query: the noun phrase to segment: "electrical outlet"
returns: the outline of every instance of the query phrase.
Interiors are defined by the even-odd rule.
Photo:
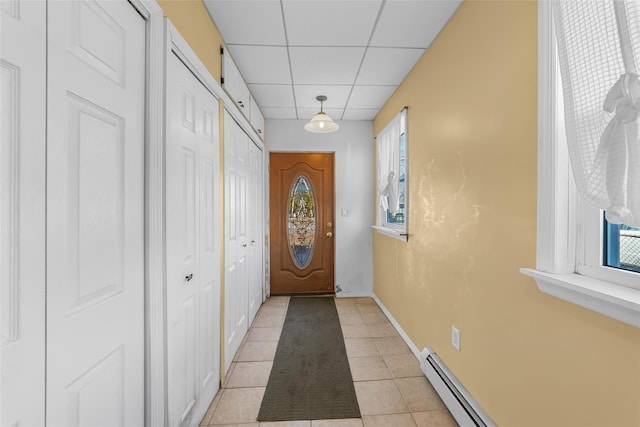
[[[452,338],[451,342],[453,347],[460,351],[460,331],[454,326],[452,326]]]

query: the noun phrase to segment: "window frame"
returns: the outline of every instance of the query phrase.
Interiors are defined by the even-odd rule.
[[[408,184],[409,178],[409,169],[408,108],[404,107],[385,127],[376,138],[386,130],[394,121],[398,120],[400,124],[400,132],[398,136],[398,161],[397,170],[400,175],[401,149],[401,139],[404,134],[404,224],[388,223],[387,212],[382,210],[378,202],[381,189],[379,184],[378,169],[376,167],[376,224],[371,227],[378,232],[394,238],[406,242],[408,241],[409,205],[409,188]],[[378,162],[379,142],[376,142],[376,162]]]
[[[551,2],[538,2],[538,197],[537,220],[537,256],[535,269],[521,268],[520,272],[534,278],[540,291],[636,327],[640,328],[640,274],[602,265],[602,212],[590,206],[578,196],[571,172],[562,119],[560,100],[561,92],[556,89],[560,86]]]
[[[586,203],[580,200],[581,210],[585,213],[579,224],[584,224],[581,238],[578,242],[578,247],[581,252],[577,262],[576,271],[580,274],[615,283],[624,286],[640,290],[640,273],[604,265],[604,215],[601,210]]]

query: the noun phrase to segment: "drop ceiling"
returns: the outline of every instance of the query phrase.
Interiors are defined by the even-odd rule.
[[[203,0],[208,10],[257,103],[267,119],[309,119],[319,111],[319,102],[315,99],[318,94],[328,96],[323,110],[336,120],[372,120],[458,8],[463,0]]]

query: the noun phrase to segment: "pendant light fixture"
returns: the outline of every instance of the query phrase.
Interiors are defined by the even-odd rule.
[[[323,95],[320,95],[315,98],[321,103],[321,111],[317,114],[306,124],[305,123],[304,129],[310,132],[315,133],[329,133],[338,130],[339,125],[332,120],[327,114],[323,112],[323,102],[327,100],[327,97]]]

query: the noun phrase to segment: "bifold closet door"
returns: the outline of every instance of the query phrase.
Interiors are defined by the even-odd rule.
[[[0,426],[44,426],[45,386],[45,179],[46,57],[46,2],[17,0],[0,2],[0,317]]]
[[[48,1],[47,237],[47,426],[144,426],[144,206],[145,28],[145,21],[127,1]]]
[[[167,147],[166,156],[167,296],[168,397],[170,426],[188,426],[197,425],[218,389],[220,377],[220,208],[219,103],[174,54],[170,52],[167,61]]]
[[[225,269],[224,307],[225,319],[225,370],[229,369],[232,360],[248,329],[248,256],[249,250],[248,221],[248,189],[249,181],[248,148],[250,142],[247,136],[226,110],[224,116],[225,140],[224,144],[225,160]]]
[[[248,292],[249,296],[248,307],[249,324],[252,323],[263,301],[264,275],[264,260],[263,256],[264,250],[264,236],[263,225],[264,221],[263,202],[263,151],[258,148],[255,144],[249,141],[249,182],[248,201],[249,207],[248,211],[249,215],[248,222],[249,233],[248,276]]]
[[[264,215],[263,206],[263,151],[251,141],[249,137],[228,112],[225,113],[225,241],[225,369],[229,368],[232,360],[256,314],[263,300],[264,243],[263,230]]]

